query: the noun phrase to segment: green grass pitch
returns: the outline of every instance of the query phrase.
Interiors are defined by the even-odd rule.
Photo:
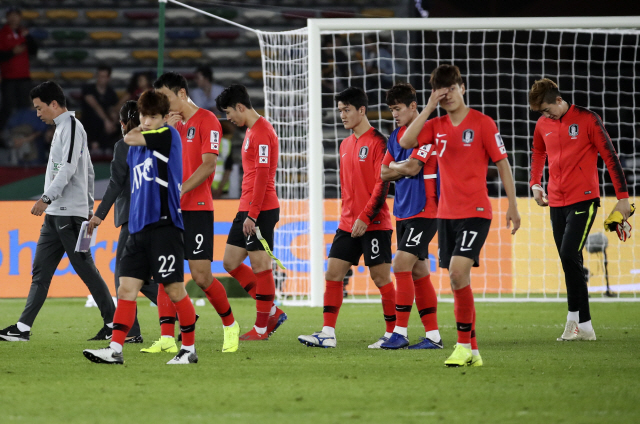
[[[82,349],[105,347],[106,342],[86,342],[102,325],[97,308],[84,308],[82,299],[48,299],[34,326],[30,343],[0,343],[0,422],[5,423],[267,423],[428,423],[640,423],[640,305],[636,303],[593,303],[592,310],[598,341],[561,343],[554,340],[562,333],[567,307],[559,303],[477,303],[478,340],[485,367],[446,369],[443,364],[456,342],[452,303],[441,303],[438,316],[446,349],[435,351],[381,351],[366,348],[384,332],[381,305],[344,305],[338,320],[338,349],[307,348],[297,341],[297,336],[321,329],[321,308],[284,307],[290,318],[269,341],[242,342],[237,353],[221,354],[222,332],[220,320],[209,305],[195,308],[201,316],[197,328],[196,343],[200,361],[196,366],[164,366],[171,354],[139,354],[140,345],[125,345],[125,366],[94,365],[83,357]],[[146,299],[139,302],[139,314],[146,347],[158,337],[157,312]],[[23,307],[24,299],[0,300],[0,327],[15,323]],[[233,310],[244,331],[254,322],[254,305],[252,300],[231,299]],[[424,333],[414,310],[409,327],[410,340],[415,341]]]

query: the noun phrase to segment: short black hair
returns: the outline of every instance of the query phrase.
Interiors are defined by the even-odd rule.
[[[213,73],[211,68],[207,66],[200,66],[196,68],[196,73],[201,73],[203,77],[209,81],[209,82],[213,82]]]
[[[110,77],[112,73],[112,68],[110,65],[104,64],[99,64],[97,68],[97,72],[103,71],[107,71],[109,75]]]
[[[58,105],[61,107],[66,108],[66,99],[62,89],[58,84],[52,81],[46,81],[33,88],[30,92],[30,96],[31,100],[38,98],[43,102],[49,106],[53,100],[57,101]]]
[[[153,84],[154,89],[160,89],[165,86],[171,90],[177,95],[180,89],[184,89],[186,94],[189,95],[188,88],[186,78],[182,75],[178,73],[174,72],[167,72],[160,76]]]
[[[416,102],[417,104],[417,97],[416,92],[412,85],[408,83],[401,82],[396,84],[390,89],[386,92],[386,102],[388,106],[392,106],[402,104],[406,105],[407,107],[411,105],[411,103]]]
[[[222,111],[230,106],[235,109],[238,104],[242,104],[249,109],[253,109],[249,95],[245,86],[240,84],[233,84],[222,91],[216,98],[216,105],[218,110]]]
[[[366,94],[362,89],[355,87],[349,87],[336,95],[335,98],[336,103],[341,102],[346,105],[351,105],[358,109],[362,107],[368,108],[368,98]]]

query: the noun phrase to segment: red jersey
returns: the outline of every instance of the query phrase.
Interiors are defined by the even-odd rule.
[[[250,217],[257,219],[260,211],[279,208],[279,203],[275,187],[275,178],[279,154],[279,144],[277,135],[273,127],[264,117],[260,117],[251,128],[247,128],[242,151],[242,163],[244,175],[242,185],[242,192],[240,200],[239,211],[248,211]]]
[[[432,119],[426,122],[418,138],[419,145],[410,156],[420,160],[427,153],[426,145],[435,144],[438,166],[440,173],[440,198],[437,217],[444,219],[460,219],[476,217],[488,219],[492,219],[492,210],[487,187],[487,175],[489,158],[495,163],[507,157],[506,150],[496,125],[492,118],[470,108],[468,114],[458,126],[453,126],[448,115]]]
[[[3,79],[15,79],[30,78],[30,68],[29,53],[27,49],[19,54],[12,57],[8,60],[0,63],[0,71]],[[19,34],[26,28],[20,27],[15,33],[7,23],[0,30],[0,51],[9,51],[19,45],[26,43],[26,38]]]
[[[342,197],[342,211],[338,228],[350,233],[357,218],[368,224],[367,231],[392,229],[389,210],[386,200],[389,184],[381,179],[381,166],[386,150],[386,138],[372,127],[358,138],[354,134],[344,139],[340,146],[340,178]]]
[[[426,196],[426,203],[421,212],[413,216],[402,218],[396,217],[396,221],[418,218],[436,218],[438,208],[437,185],[437,162],[435,149],[426,148],[422,151],[426,152],[416,157],[424,164],[423,169],[424,184]],[[395,159],[388,149],[382,163],[387,166]],[[406,131],[407,127],[403,126],[399,130],[396,137],[397,142],[400,140]],[[398,189],[396,185],[396,194],[398,193]],[[422,137],[422,131],[418,138]]]
[[[610,138],[599,116],[586,108],[572,105],[559,121],[541,116],[535,127],[533,142],[530,185],[540,184],[545,161],[548,155],[549,165],[548,200],[551,207],[561,207],[600,197],[597,158],[599,152],[609,171],[618,199],[628,198],[627,184],[620,162]]]
[[[178,122],[176,128],[181,135],[182,147],[183,175],[183,182],[190,178],[203,162],[202,155],[207,153],[218,155],[219,145],[222,135],[221,125],[216,116],[211,112],[205,109],[199,108],[196,112],[186,123]],[[214,211],[211,190],[214,172],[197,187],[183,195],[181,199],[181,209],[188,211]]]

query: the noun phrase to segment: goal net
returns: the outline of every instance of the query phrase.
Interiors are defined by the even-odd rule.
[[[288,268],[281,295],[286,302],[322,305],[326,257],[340,217],[339,143],[348,136],[336,112],[334,95],[351,85],[365,89],[369,99],[368,117],[372,125],[388,136],[395,126],[384,100],[386,92],[396,82],[410,82],[417,90],[419,108],[424,107],[432,90],[428,82],[431,71],[440,64],[452,63],[460,67],[467,90],[465,96],[466,104],[494,118],[506,144],[515,179],[522,226],[515,237],[504,227],[507,202],[495,165],[489,164],[488,189],[494,212],[490,234],[481,253],[481,266],[472,270],[472,287],[478,298],[497,300],[558,300],[566,298],[563,274],[552,235],[548,209],[539,208],[532,199],[528,185],[533,131],[539,115],[528,110],[528,91],[535,79],[546,77],[556,80],[566,101],[592,109],[601,116],[619,154],[629,185],[632,202],[635,195],[636,179],[638,108],[640,104],[640,82],[638,48],[640,31],[626,28],[638,25],[638,19],[599,18],[594,20],[558,18],[541,20],[399,19],[311,20],[308,29],[282,33],[258,32],[262,51],[267,115],[279,134],[281,146],[277,185],[281,201],[281,224],[277,233],[276,252]],[[594,298],[608,291],[619,299],[635,299],[640,290],[640,264],[637,236],[622,244],[613,233],[603,234],[603,221],[616,203],[615,194],[607,171],[600,160],[602,205],[584,252],[585,273],[589,274],[589,288]],[[361,262],[346,285],[347,301],[379,301],[379,293]],[[430,245],[430,265],[436,290],[444,299],[450,294],[448,274],[437,268],[437,236]]]

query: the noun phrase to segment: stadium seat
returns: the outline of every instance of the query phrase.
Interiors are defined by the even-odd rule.
[[[138,31],[134,31],[129,33],[129,37],[133,40],[137,42],[151,42],[149,41],[157,42],[158,38],[158,30],[140,30]]]
[[[170,30],[165,33],[168,39],[179,41],[177,40],[187,41],[194,40],[200,38],[200,31],[196,30]]]
[[[218,8],[214,8],[212,9],[203,9],[207,12],[220,17],[230,20],[232,20],[236,18],[238,14],[236,10],[232,9]]]
[[[283,12],[282,14],[283,18],[284,18],[288,20],[304,20],[317,17],[316,16],[316,12],[315,11],[307,10],[297,10],[294,12]]]
[[[45,40],[49,38],[49,32],[46,30],[38,28],[30,28],[29,30],[29,34],[36,40],[41,41]]]
[[[107,40],[111,41],[123,39],[122,38],[123,35],[122,32],[116,31],[94,31],[96,32],[91,32],[89,35],[91,39],[98,41],[102,41]]]
[[[258,81],[262,81],[263,79],[263,72],[261,71],[249,71],[247,74],[248,77],[253,80]]]
[[[137,50],[131,52],[132,57],[139,60],[157,60],[158,56],[158,54],[157,50]]]
[[[94,57],[98,60],[107,62],[112,61],[121,61],[126,60],[129,56],[128,52],[124,50],[118,49],[99,49],[94,52]]]
[[[37,60],[42,62],[45,63],[50,60],[51,56],[51,50],[41,48],[40,50],[39,48],[36,56]]]
[[[255,50],[249,50],[245,53],[248,58],[253,59],[261,59],[262,57],[262,55],[261,50],[257,49]]]
[[[249,9],[243,12],[243,17],[250,23],[257,23],[273,21],[278,14],[276,11],[267,10]]]
[[[215,71],[215,77],[218,82],[223,85],[233,83],[240,83],[244,77],[244,73],[240,72],[232,71]]]
[[[90,80],[94,78],[94,73],[89,71],[62,71],[60,74],[63,79],[72,80],[86,80],[84,81]]]
[[[45,16],[50,20],[54,21],[59,20],[68,21],[77,19],[79,15],[79,12],[75,10],[63,9],[53,9],[45,11]]]
[[[190,21],[197,17],[197,12],[191,10],[185,9],[167,9],[165,13],[165,18],[168,20],[181,20]]]
[[[340,11],[332,10],[330,11],[322,11],[321,14],[322,18],[352,18],[356,16],[355,12],[351,11]]]
[[[87,35],[86,31],[80,30],[56,30],[51,33],[52,38],[57,41],[64,42],[78,42],[86,39]]]
[[[235,40],[240,36],[240,32],[236,30],[217,30],[215,31],[209,31],[205,34],[209,39],[216,40]]]
[[[368,111],[367,112],[367,116],[369,120],[376,120],[380,119],[387,120],[393,120],[393,117],[392,112],[384,110],[379,113],[377,110],[370,110]]]
[[[51,80],[55,78],[55,76],[54,72],[48,71],[31,71],[30,73],[32,80],[36,80],[40,81]]]
[[[78,62],[83,61],[89,56],[89,52],[85,50],[58,50],[53,53],[54,57],[61,62],[74,61]]]
[[[118,11],[114,10],[92,10],[86,12],[87,18],[91,20],[113,20],[117,19],[119,15]]]
[[[132,21],[136,21],[144,23],[146,22],[150,22],[158,18],[158,12],[142,11],[129,11],[124,13],[124,16],[128,19]]]
[[[385,9],[381,8],[379,9],[363,9],[361,12],[362,15],[367,18],[390,18],[395,16],[395,14],[394,10],[390,9]]]
[[[127,83],[130,79],[132,75],[132,72],[123,71],[119,70],[113,70],[111,75],[111,79],[115,81],[119,81],[123,83]],[[127,53],[121,52],[122,53],[126,54]]]
[[[22,10],[21,12],[22,18],[23,20],[28,21],[36,19],[40,17],[40,13],[38,11],[32,10]]]
[[[200,50],[174,50],[168,53],[168,55],[170,58],[178,60],[181,59],[193,60],[200,59],[204,56]]]
[[[217,49],[213,50],[209,50],[205,51],[206,56],[211,59],[215,61],[220,61],[226,63],[237,61],[242,58],[242,51],[235,49]]]

